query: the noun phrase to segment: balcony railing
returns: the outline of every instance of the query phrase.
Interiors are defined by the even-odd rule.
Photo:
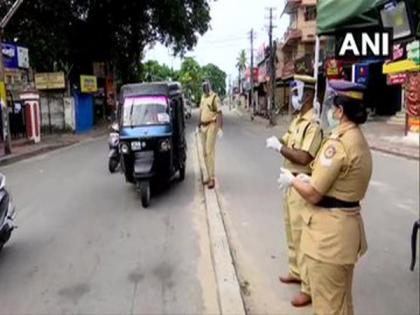
[[[288,28],[283,37],[282,43],[283,41],[284,45],[290,44],[290,41],[300,39],[302,36],[302,31],[298,29],[294,28]]]

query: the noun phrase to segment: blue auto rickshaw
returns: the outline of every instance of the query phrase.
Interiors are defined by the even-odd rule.
[[[119,135],[121,158],[121,165],[126,181],[136,185],[140,194],[143,207],[149,207],[151,193],[151,181],[172,180],[177,173],[181,182],[185,177],[187,147],[185,137],[184,102],[181,85],[175,82],[156,82],[150,83],[129,84],[122,86],[120,95]]]

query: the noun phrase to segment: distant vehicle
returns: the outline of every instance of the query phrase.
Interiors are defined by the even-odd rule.
[[[0,173],[0,251],[10,238],[12,232],[15,228],[14,221],[16,215],[15,210],[11,202],[9,193],[6,189],[6,177]]]
[[[170,180],[179,172],[179,178],[182,182],[185,178],[186,162],[186,151],[184,101],[180,84],[175,82],[156,82],[154,83],[145,83],[124,85],[121,89],[121,118],[119,122],[119,146],[121,154],[121,167],[127,182],[134,183],[140,192],[143,207],[149,207],[151,195],[151,182],[158,179]]]

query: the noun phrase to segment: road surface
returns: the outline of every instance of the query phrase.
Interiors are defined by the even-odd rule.
[[[8,186],[12,193],[18,214],[17,221],[19,228],[14,233],[11,240],[0,254],[0,314],[128,314],[219,313],[215,280],[211,260],[205,211],[203,207],[196,152],[191,146],[193,129],[189,127],[187,135],[190,146],[186,179],[184,183],[175,183],[153,198],[150,208],[144,210],[133,186],[125,182],[121,174],[109,174],[107,170],[107,144],[105,138],[88,142],[1,168],[1,172],[6,173]]]

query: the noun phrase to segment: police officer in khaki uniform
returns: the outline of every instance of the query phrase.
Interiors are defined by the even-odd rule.
[[[363,103],[363,86],[346,81],[334,80],[329,83],[336,95],[331,98],[333,105],[330,109],[326,106],[328,122],[332,132],[323,145],[314,163],[311,179],[306,175],[293,176],[289,171],[282,169],[279,181],[284,188],[290,185],[312,206],[302,214],[304,222],[301,244],[301,249],[305,254],[304,258],[307,263],[315,314],[353,315],[352,294],[352,282],[354,265],[359,257],[366,252],[367,246],[360,209],[360,202],[365,196],[372,173],[372,159],[369,147],[359,126],[367,120],[367,113]]]
[[[322,133],[319,125],[315,118],[313,107],[315,79],[309,76],[300,76],[296,75],[292,84],[292,105],[297,115],[292,122],[286,134],[282,138],[280,143],[276,137],[267,138],[267,147],[272,148],[281,153],[285,158],[284,167],[294,174],[304,173],[310,175],[311,173],[310,163],[315,157],[320,147],[322,140]],[[303,259],[303,254],[300,250],[300,244],[303,221],[300,213],[307,207],[307,203],[293,188],[286,190],[286,196],[284,204],[284,213],[288,251],[288,256],[289,274],[278,279],[283,283],[301,283],[301,292],[292,298],[292,305],[299,307],[307,305],[311,303],[311,297],[309,281]]]
[[[209,81],[205,81],[203,84],[203,93],[200,105],[200,118],[198,127],[201,134],[201,138],[203,146],[204,158],[208,173],[208,178],[204,183],[209,189],[213,189],[215,186],[215,149],[217,136],[222,137],[223,133],[223,119],[220,100],[216,93],[211,90],[211,86]]]

